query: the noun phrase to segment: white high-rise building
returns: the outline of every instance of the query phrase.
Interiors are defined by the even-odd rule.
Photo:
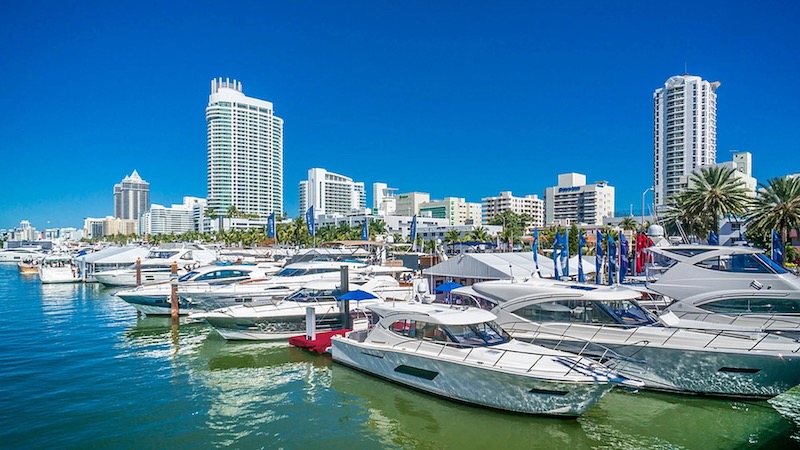
[[[313,168],[308,171],[308,179],[299,183],[299,194],[300,214],[304,213],[313,204],[315,216],[334,215],[363,214],[366,209],[366,194],[363,182],[354,182],[351,178],[331,172],[321,168]]]
[[[654,107],[654,202],[657,207],[665,204],[668,197],[677,193],[688,186],[688,176],[698,167],[716,164],[716,89],[720,86],[720,82],[709,82],[699,77],[686,74],[669,78],[663,88],[656,89],[653,95]]]
[[[373,214],[380,216],[386,216],[393,215],[397,208],[397,198],[395,195],[396,188],[389,188],[386,183],[373,183]]]
[[[145,181],[141,178],[135,169],[132,174],[123,178],[119,184],[114,185],[114,217],[122,219],[136,220],[143,213],[149,208],[149,183]]]
[[[240,212],[265,217],[274,212],[279,217],[283,212],[283,119],[274,115],[273,106],[271,102],[244,96],[241,82],[220,79],[211,80],[211,92],[206,110],[208,149],[208,206],[223,216],[230,206],[235,206]]]
[[[139,220],[139,234],[145,235],[171,233],[180,234],[188,231],[197,230],[196,216],[197,208],[202,206],[206,200],[193,197],[184,197],[182,205],[174,204],[169,208],[156,204],[151,205],[150,209],[141,216]]]
[[[412,192],[408,193],[398,194],[396,198],[396,209],[395,214],[402,216],[413,216],[419,214],[420,205],[430,201],[430,194],[422,192]]]
[[[577,173],[558,174],[558,185],[545,188],[545,224],[568,226],[574,223],[579,224],[602,225],[604,218],[614,217],[615,188],[603,181],[587,184],[585,175]]]

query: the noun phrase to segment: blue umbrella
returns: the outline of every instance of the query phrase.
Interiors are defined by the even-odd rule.
[[[339,300],[353,300],[357,301],[370,299],[374,299],[379,298],[373,294],[369,292],[358,289],[351,291],[344,294],[339,297]]]
[[[438,286],[435,290],[435,291],[440,292],[446,292],[448,293],[457,288],[462,287],[462,285],[458,283],[454,282],[448,282]]]

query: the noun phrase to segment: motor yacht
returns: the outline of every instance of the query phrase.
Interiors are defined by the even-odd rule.
[[[411,292],[411,286],[403,286],[390,276],[384,275],[410,269],[368,265],[361,263],[322,261],[311,261],[291,264],[285,267],[278,272],[264,279],[247,280],[215,288],[208,291],[182,294],[183,299],[196,305],[202,309],[210,310],[245,303],[256,304],[285,297],[312,281],[319,280],[339,281],[341,277],[341,268],[347,266],[351,283],[363,283],[370,279],[378,280],[372,284],[377,288],[380,282],[380,294],[388,299],[408,299]]]
[[[145,258],[140,261],[140,284],[144,284],[170,281],[172,263],[177,263],[178,275],[183,275],[188,272],[199,267],[210,264],[216,260],[216,256],[214,252],[196,246],[175,248],[167,247],[152,249]],[[93,273],[95,280],[107,286],[137,286],[137,276],[136,263],[126,268]]]
[[[33,248],[21,247],[19,248],[8,248],[0,249],[0,263],[17,263],[24,260],[33,259],[39,259],[45,257],[47,253],[38,248]]]
[[[619,384],[637,387],[642,384],[619,375],[600,363],[565,352],[546,348],[512,339],[495,321],[495,315],[482,309],[438,304],[397,302],[366,306],[380,318],[375,327],[350,332],[344,336],[332,336],[331,353],[334,361],[397,383],[450,399],[479,406],[522,413],[574,417],[579,416],[595,403],[614,386]]]
[[[538,279],[521,281],[505,280],[478,283],[470,287],[456,289],[451,294],[479,298],[490,303],[499,323],[517,338],[553,348],[574,352],[606,363],[623,375],[643,381],[648,389],[708,395],[762,398],[775,396],[800,383],[800,344],[795,340],[763,332],[756,328],[720,329],[709,323],[685,323],[680,327],[674,327],[647,311],[636,302],[639,292],[620,286],[598,286]]]
[[[267,303],[253,304],[242,304],[206,312],[194,313],[190,317],[195,320],[204,320],[210,325],[223,337],[228,340],[285,340],[290,337],[303,334],[306,330],[306,320],[307,308],[313,307],[315,311],[316,330],[322,332],[342,329],[341,301],[337,300],[342,294],[339,281],[331,280],[315,280],[308,282],[301,288],[284,298]],[[356,316],[365,316],[364,306],[385,301],[375,294],[373,298],[351,303],[350,311]],[[356,288],[369,292],[376,285],[369,282],[363,285],[352,284],[350,288]]]
[[[190,297],[195,294],[213,289],[214,287],[246,280],[262,278],[266,276],[263,270],[257,266],[247,265],[235,265],[219,266],[214,265],[197,268],[177,278],[179,296]],[[139,286],[135,288],[117,292],[116,295],[143,313],[150,315],[171,315],[171,307],[170,298],[172,290],[170,281]],[[188,314],[192,312],[202,310],[199,306],[179,298],[179,314]]]
[[[45,256],[39,265],[38,271],[41,282],[46,284],[53,283],[72,283],[82,281],[80,272],[78,268],[74,263],[72,257],[66,254],[57,253]]]
[[[672,247],[650,248],[646,249],[653,254],[653,264],[647,268],[647,289],[672,299],[666,310],[685,320],[696,320],[733,326],[758,327],[768,331],[790,333],[798,337],[800,329],[800,278],[777,265],[759,249],[740,246],[730,247],[682,245]]]

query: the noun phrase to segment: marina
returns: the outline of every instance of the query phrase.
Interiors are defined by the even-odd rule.
[[[4,387],[1,440],[22,448],[60,447],[69,448],[186,448],[209,447],[260,448],[472,448],[490,445],[501,448],[786,448],[797,445],[800,415],[800,392],[795,388],[766,402],[616,390],[611,391],[577,419],[558,419],[501,412],[457,403],[402,387],[332,362],[329,355],[316,355],[281,343],[226,342],[206,325],[183,323],[174,327],[168,317],[136,317],[136,310],[99,284],[42,284],[38,279],[21,276],[14,265],[0,266],[0,284],[3,350],[0,354],[0,382]]]

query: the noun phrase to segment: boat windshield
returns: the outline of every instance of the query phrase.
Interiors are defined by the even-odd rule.
[[[696,266],[717,271],[736,273],[750,273],[754,274],[775,273],[786,273],[786,271],[764,255],[762,254],[731,254],[710,258],[697,263]]]
[[[342,293],[336,289],[321,289],[303,288],[285,298],[286,301],[303,302],[336,301],[336,298]]]
[[[493,321],[473,324],[459,325],[447,325],[411,320],[403,320],[392,323],[391,330],[401,335],[414,339],[453,344],[465,347],[488,346],[497,345],[510,341],[511,337],[498,325]]]
[[[146,258],[149,259],[168,259],[178,254],[178,251],[164,251],[154,250],[149,252]]]
[[[178,278],[179,282],[182,282],[187,281],[193,278],[199,274],[199,272],[195,271],[191,271]]]
[[[630,326],[639,326],[657,323],[657,319],[633,301],[629,300],[599,301],[575,300],[564,300],[558,301],[529,304],[512,312],[517,315],[531,321],[540,323],[551,322],[562,322],[596,324],[612,324]]]

